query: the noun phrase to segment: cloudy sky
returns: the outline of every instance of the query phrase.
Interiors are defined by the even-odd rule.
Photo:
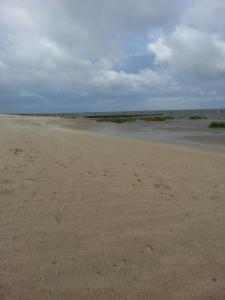
[[[225,0],[73,0],[0,0],[0,112],[94,111],[121,110],[202,108],[225,107]]]

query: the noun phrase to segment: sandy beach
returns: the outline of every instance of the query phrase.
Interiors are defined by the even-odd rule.
[[[68,121],[61,118],[0,116],[0,296],[1,300],[43,300],[82,299],[98,300],[122,299],[199,300],[225,300],[225,154],[192,148],[189,146],[105,136],[76,129],[69,129]]]

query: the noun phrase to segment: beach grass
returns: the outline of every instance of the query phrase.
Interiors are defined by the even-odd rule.
[[[209,128],[225,128],[225,122],[218,122],[214,121],[209,124]]]
[[[209,119],[205,116],[197,115],[193,115],[189,117],[189,119],[194,120]]]
[[[135,122],[135,118],[129,116],[125,117],[120,117],[114,116],[116,117],[99,117],[95,120],[98,122],[107,122],[120,123],[118,124],[125,123],[130,123]]]
[[[167,115],[163,115],[161,116],[147,116],[140,118],[141,120],[146,121],[152,122],[153,121],[164,121],[172,119],[174,119],[174,117],[172,116]]]

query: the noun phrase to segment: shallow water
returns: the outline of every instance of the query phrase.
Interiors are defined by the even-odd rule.
[[[210,149],[214,149],[220,151],[225,152],[225,129],[209,129],[208,126],[211,121],[225,121],[225,110],[200,110],[196,111],[169,111],[170,115],[174,116],[175,120],[169,120],[162,122],[149,122],[137,120],[133,123],[116,124],[114,123],[99,123],[92,119],[92,126],[90,126],[88,130],[104,134],[109,134],[115,136],[144,139],[148,139],[166,141],[173,141],[191,144],[195,146]],[[209,117],[208,119],[198,120],[190,120],[189,117],[196,114]],[[168,114],[168,110],[160,113]]]

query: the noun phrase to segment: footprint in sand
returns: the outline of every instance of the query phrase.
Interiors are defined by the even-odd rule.
[[[120,268],[120,267],[128,265],[128,263],[127,259],[123,258],[122,258],[119,263],[115,263],[111,266],[114,268],[118,268],[116,267]]]
[[[111,172],[106,170],[106,172],[105,170],[102,176],[107,177],[115,177],[115,174],[111,173]]]
[[[172,192],[171,194],[172,189],[169,185],[160,183],[156,184],[154,186],[156,190],[159,190],[160,194],[164,196],[167,196],[171,198],[175,199],[175,196]]]
[[[16,147],[9,150],[12,152],[13,152],[14,155],[17,155],[25,150],[21,149],[23,148]]]
[[[126,259],[124,257],[121,261],[122,266],[123,265],[127,265],[128,263]]]
[[[155,185],[155,189],[159,190],[158,189],[165,191],[171,191],[172,190],[170,186],[166,184],[155,184],[154,187]]]
[[[172,198],[175,198],[175,195],[171,194],[168,195]]]
[[[64,163],[57,161],[54,163],[56,164],[63,168],[67,168],[67,164],[66,166]]]
[[[153,247],[150,245],[145,245],[144,250],[144,252],[151,253],[154,251]]]
[[[27,159],[27,161],[29,162],[33,162],[38,158],[35,156],[29,156],[28,154]]]
[[[60,211],[56,211],[56,213],[55,211],[53,215],[54,217],[54,218],[57,223],[58,224],[62,222],[62,219],[63,215]]]
[[[34,182],[34,178],[26,178],[25,180],[30,183]]]
[[[139,174],[135,172],[134,175],[136,178],[136,182],[138,183],[134,184],[136,183],[131,184],[134,186],[136,186],[136,185],[141,183],[141,179]]]
[[[4,189],[0,190],[0,195],[4,196],[5,195],[11,194],[15,191],[13,190]]]

